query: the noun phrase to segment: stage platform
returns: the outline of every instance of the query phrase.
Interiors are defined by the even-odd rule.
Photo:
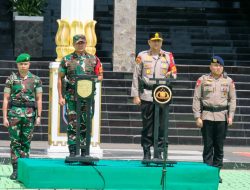
[[[93,189],[118,190],[118,189],[125,190],[125,189],[134,190],[142,189],[145,190],[161,190],[161,186],[162,166],[146,166],[140,163],[142,161],[128,160],[101,160],[94,166],[69,165],[64,163],[64,159],[18,159],[18,180],[23,183],[26,188],[58,188]],[[186,162],[178,162],[172,167],[167,167],[166,178],[166,189],[169,190],[218,190],[218,169],[202,163]]]

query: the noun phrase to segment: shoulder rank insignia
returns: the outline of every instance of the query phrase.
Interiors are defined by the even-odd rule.
[[[196,84],[196,88],[200,86],[201,82],[201,80],[197,80]]]
[[[139,64],[143,63],[142,62],[142,60],[140,56],[139,55],[136,59],[136,63]]]
[[[175,72],[176,74],[177,70],[176,66],[173,66],[171,70],[174,74]]]
[[[166,58],[166,54],[164,52],[160,52],[159,56],[164,57],[162,58]]]

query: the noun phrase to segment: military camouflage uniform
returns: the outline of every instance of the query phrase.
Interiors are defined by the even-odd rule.
[[[101,63],[99,59],[95,56],[88,54],[79,55],[74,52],[74,53],[68,55],[63,58],[60,65],[59,72],[65,74],[67,81],[66,86],[66,90],[65,95],[67,111],[68,123],[67,131],[68,141],[68,145],[75,145],[76,143],[76,125],[77,121],[76,112],[76,102],[77,100],[75,96],[75,80],[73,75],[79,74],[94,75],[98,75],[103,72]],[[85,145],[86,137],[86,102],[82,100],[81,105],[82,103],[81,109],[82,113],[83,113],[80,120],[81,124],[80,138],[81,146]]]
[[[152,87],[153,83],[149,79],[154,77],[157,78],[166,78],[166,74],[170,71],[174,74],[178,73],[177,72],[172,53],[161,50],[159,55],[153,56],[150,50],[148,50],[139,53],[136,59],[136,64],[133,75],[131,94],[132,97],[140,97],[141,101],[141,109],[143,124],[143,128],[141,134],[142,134],[141,141],[141,146],[145,149],[149,149],[153,144],[154,115],[154,109],[155,107],[153,102],[152,91]],[[163,124],[160,122],[159,135],[159,147],[162,148],[163,142]],[[161,121],[162,117],[162,110],[160,107],[160,121]]]
[[[230,77],[222,75],[220,78],[216,79],[211,74],[207,74],[200,77],[197,81],[194,93],[193,102],[193,110],[195,118],[201,118],[203,121],[203,126],[201,130],[202,132],[204,144],[203,158],[204,162],[210,165],[215,166],[221,168],[223,164],[223,152],[224,140],[226,136],[227,130],[227,118],[228,116],[233,119],[236,106],[236,95],[235,86],[233,81]]]
[[[42,83],[39,77],[29,72],[25,78],[21,78],[18,72],[10,75],[6,81],[6,84],[4,89],[4,93],[10,93],[10,109],[8,113],[9,127],[8,127],[11,143],[10,142],[11,156],[11,160],[12,164],[17,162],[17,159],[20,158],[29,157],[30,149],[30,143],[33,135],[34,125],[36,114],[35,108],[36,94],[42,92]]]

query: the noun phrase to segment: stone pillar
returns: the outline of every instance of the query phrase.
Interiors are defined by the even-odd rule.
[[[135,53],[136,47],[136,16],[137,4],[137,0],[114,0],[114,24],[113,57],[113,70],[117,72],[129,72],[133,71],[134,55],[131,55],[131,53]]]
[[[42,57],[43,47],[42,42],[43,44],[43,22],[44,18],[39,16],[15,16],[13,17],[14,21],[14,33],[15,31],[14,38],[14,56],[16,57],[21,53],[28,53],[30,54],[32,58],[40,58]]]

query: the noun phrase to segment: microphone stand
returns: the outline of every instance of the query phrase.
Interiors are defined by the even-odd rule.
[[[166,171],[167,165],[168,149],[168,144],[167,139],[168,135],[169,121],[169,105],[162,105],[164,106],[163,109],[163,117],[162,122],[166,125],[164,126],[164,130],[163,147],[164,145],[163,152],[163,158],[162,171],[162,175],[161,180],[162,190],[165,190],[166,188],[166,175],[167,169]]]

